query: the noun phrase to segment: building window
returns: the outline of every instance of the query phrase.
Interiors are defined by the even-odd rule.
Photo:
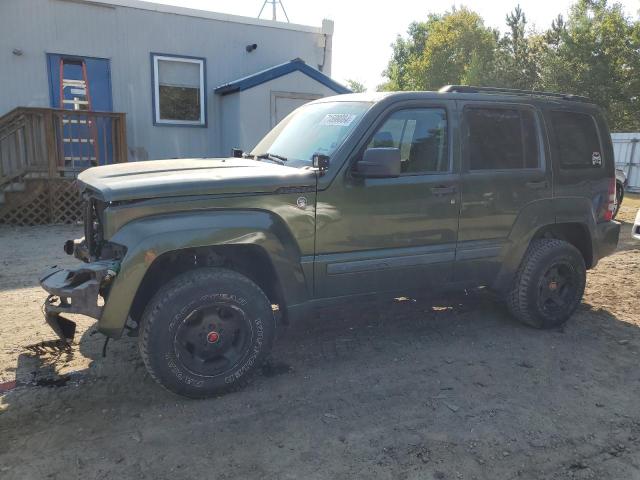
[[[464,121],[466,125],[466,147],[470,170],[496,170],[529,169],[538,168],[540,164],[537,127],[533,113],[527,109],[496,108],[465,108],[464,113]]]
[[[166,125],[206,126],[205,77],[205,58],[181,57],[159,54],[152,54],[154,98],[154,124]]]

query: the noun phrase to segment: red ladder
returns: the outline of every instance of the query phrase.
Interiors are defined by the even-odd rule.
[[[62,135],[60,148],[61,154],[62,167],[75,170],[82,169],[99,164],[99,154],[97,128],[95,121],[88,115],[73,115],[63,115],[61,129]],[[79,112],[85,111],[90,112],[92,108],[86,64],[84,60],[80,59],[60,58],[59,67],[59,83],[60,87],[59,108]],[[80,79],[77,71],[79,66],[81,74]]]

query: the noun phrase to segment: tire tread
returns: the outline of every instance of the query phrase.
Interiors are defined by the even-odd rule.
[[[143,312],[138,340],[140,355],[151,378],[168,391],[193,398],[202,398],[210,395],[195,395],[189,391],[175,391],[165,385],[156,371],[151,360],[150,343],[149,338],[151,327],[158,320],[160,312],[175,298],[173,293],[209,281],[214,274],[220,280],[227,280],[244,283],[256,293],[265,302],[269,305],[271,304],[266,295],[260,287],[247,277],[235,271],[218,267],[208,267],[188,271],[175,277],[160,288],[152,298]],[[220,394],[228,393],[242,389],[252,380],[256,373],[257,368],[253,368],[236,381],[218,390]]]
[[[533,279],[535,272],[543,258],[551,251],[569,248],[572,249],[582,258],[582,254],[572,245],[564,240],[556,239],[537,239],[530,244],[526,252],[514,278],[514,284],[507,296],[507,306],[512,315],[525,324],[535,328],[544,328],[540,321],[536,319],[528,303],[528,289]]]

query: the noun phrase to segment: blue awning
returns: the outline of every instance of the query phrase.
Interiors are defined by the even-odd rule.
[[[225,95],[245,90],[275,79],[293,72],[298,71],[306,75],[329,88],[339,94],[352,93],[349,89],[340,84],[321,72],[309,66],[302,60],[298,58],[282,64],[274,66],[256,73],[225,84],[215,88],[214,93],[221,95]]]

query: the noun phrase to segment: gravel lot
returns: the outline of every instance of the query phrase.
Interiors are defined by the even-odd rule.
[[[289,328],[261,375],[244,391],[205,401],[186,400],[164,391],[149,378],[137,353],[136,338],[126,338],[110,344],[107,358],[101,358],[102,336],[93,334],[92,321],[79,317],[78,344],[62,350],[41,316],[43,293],[37,285],[37,273],[48,264],[74,264],[60,249],[64,240],[82,235],[79,226],[0,228],[0,383],[8,390],[16,380],[17,387],[0,394],[0,479],[203,479],[259,478],[306,479],[327,478],[452,479],[640,479],[640,370],[638,366],[640,347],[640,243],[630,239],[630,223],[640,205],[640,198],[626,198],[619,217],[624,223],[618,252],[589,273],[586,296],[580,310],[561,331],[535,331],[515,323],[489,295],[477,293],[422,302],[386,302],[327,310]]]

